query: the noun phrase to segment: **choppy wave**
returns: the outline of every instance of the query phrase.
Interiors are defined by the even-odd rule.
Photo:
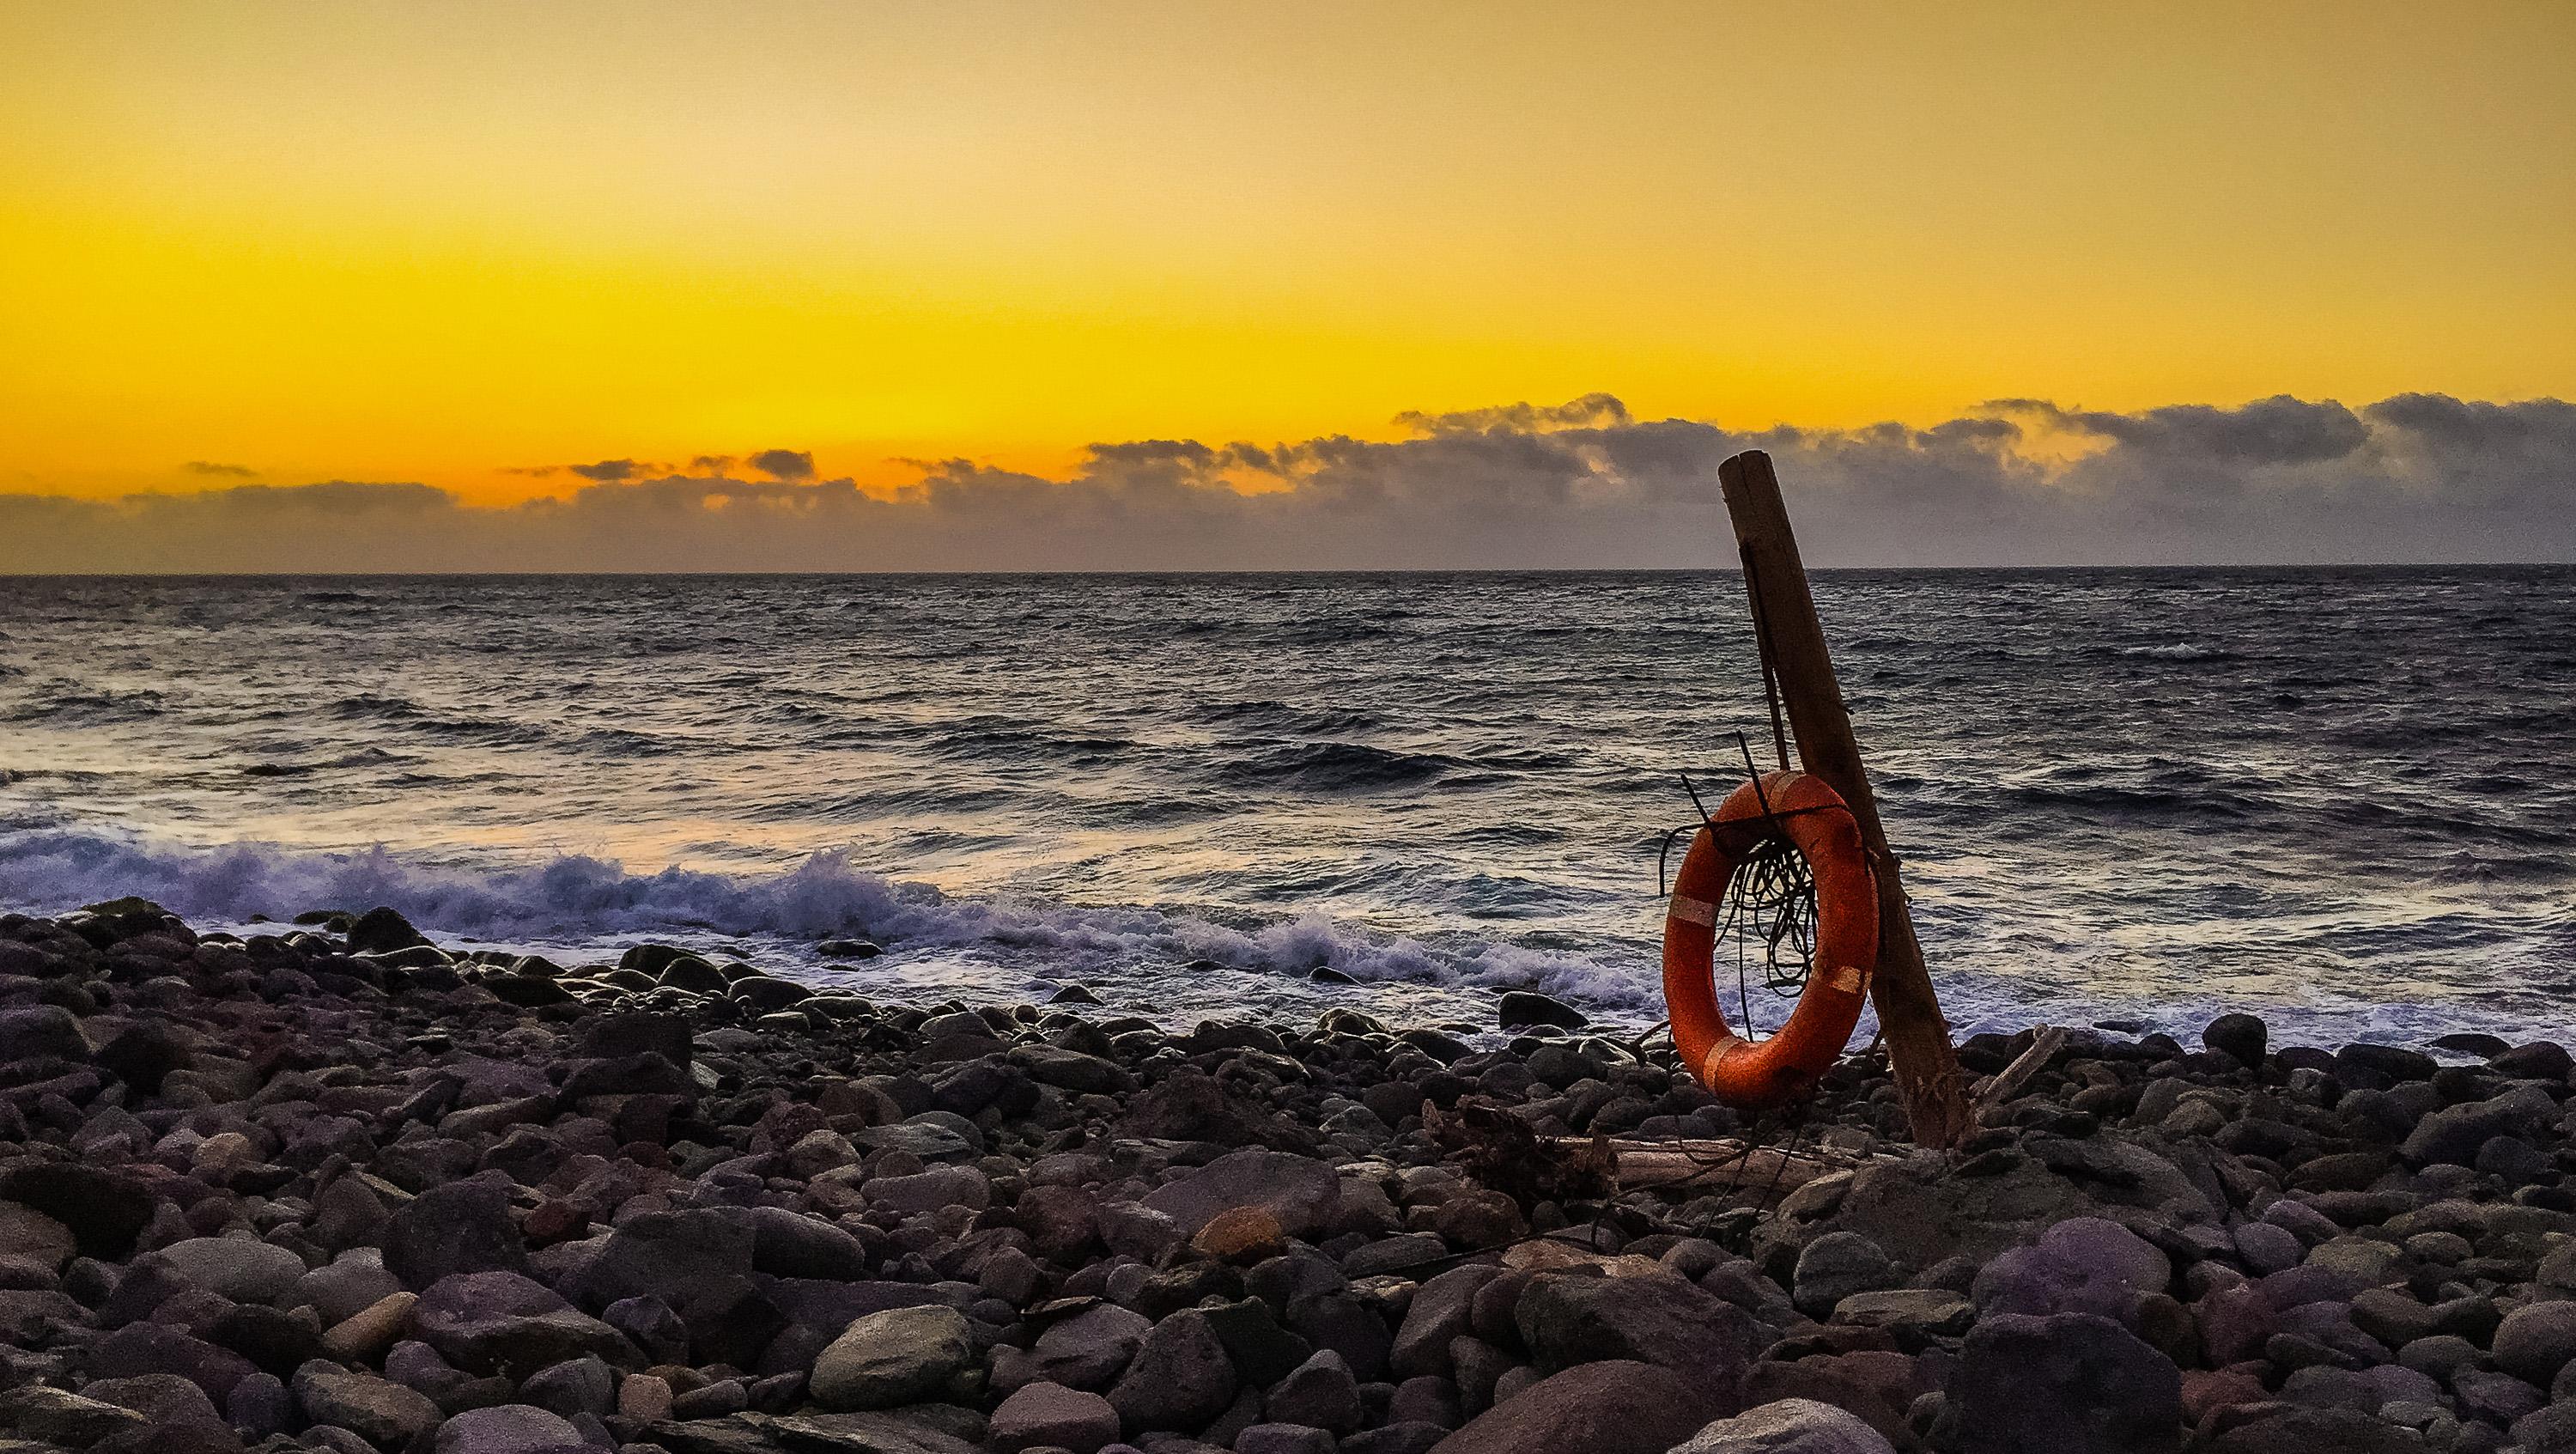
[[[1246,788],[1289,784],[1322,791],[1358,792],[1407,787],[1427,783],[1467,764],[1460,758],[1444,754],[1407,752],[1348,742],[1297,743],[1266,745],[1227,764],[1220,773],[1221,780]]]

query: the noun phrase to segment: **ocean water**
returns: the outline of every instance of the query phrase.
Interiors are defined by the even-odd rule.
[[[1732,574],[0,579],[0,908],[51,910],[134,891],[207,923],[388,902],[447,942],[537,947],[580,961],[652,936],[733,949],[770,968],[893,998],[1018,998],[1080,980],[1114,1006],[1181,1022],[1228,1010],[1300,1015],[1346,1003],[1408,1021],[1489,1024],[1498,990],[1535,986],[1631,1027],[1659,1020],[1657,845],[1692,814],[1680,772],[1717,794],[1742,778],[1736,730],[1767,760],[1769,734],[1740,583]],[[1816,589],[1946,1008],[1961,1029],[2130,1020],[2189,1032],[2220,1007],[2254,1009],[2317,1044],[2484,1028],[2513,1036],[2576,1031],[2576,569],[1824,572]],[[890,952],[851,969],[825,969],[816,942],[869,936]],[[1757,1023],[1786,1011],[1755,987]]]

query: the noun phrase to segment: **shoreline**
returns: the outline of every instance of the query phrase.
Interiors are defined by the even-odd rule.
[[[1847,1059],[1804,1115],[1747,1122],[1670,1068],[1669,1050],[1591,1032],[1543,996],[1500,1047],[1339,1008],[1301,1025],[1215,1020],[1181,1032],[1094,1003],[889,1005],[651,945],[615,965],[489,964],[434,946],[391,911],[259,937],[206,934],[130,899],[50,920],[0,914],[0,1426],[59,1449],[636,1450],[1145,1450],[1149,1454],[1480,1454],[1516,1449],[1751,1451],[1770,1425],[1810,1432],[1815,1450],[2576,1450],[2576,1150],[2568,1144],[2571,1058],[2551,1042],[2274,1048],[2253,1016],[2222,1015],[2200,1040],[2081,1030],[1956,1153],[1908,1148],[1882,1062]],[[1970,1073],[1990,1076],[2031,1044],[2032,1030],[1963,1042]]]

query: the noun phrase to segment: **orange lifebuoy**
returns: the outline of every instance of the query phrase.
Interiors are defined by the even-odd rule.
[[[1673,1036],[1685,1068],[1727,1103],[1747,1110],[1775,1106],[1805,1095],[1842,1052],[1860,1016],[1878,951],[1878,892],[1855,819],[1840,796],[1822,780],[1798,771],[1777,771],[1734,791],[1694,836],[1669,898],[1663,943],[1663,977]],[[1759,1043],[1745,1040],[1730,1027],[1717,1001],[1713,969],[1717,925],[1724,919],[1724,896],[1742,859],[1757,843],[1781,835],[1806,859],[1816,889],[1817,927],[1811,973],[1786,1025]]]

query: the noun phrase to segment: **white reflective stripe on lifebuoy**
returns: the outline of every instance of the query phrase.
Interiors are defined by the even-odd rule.
[[[1674,893],[1667,912],[1669,918],[1708,927],[1714,927],[1717,907],[1714,903]]]

